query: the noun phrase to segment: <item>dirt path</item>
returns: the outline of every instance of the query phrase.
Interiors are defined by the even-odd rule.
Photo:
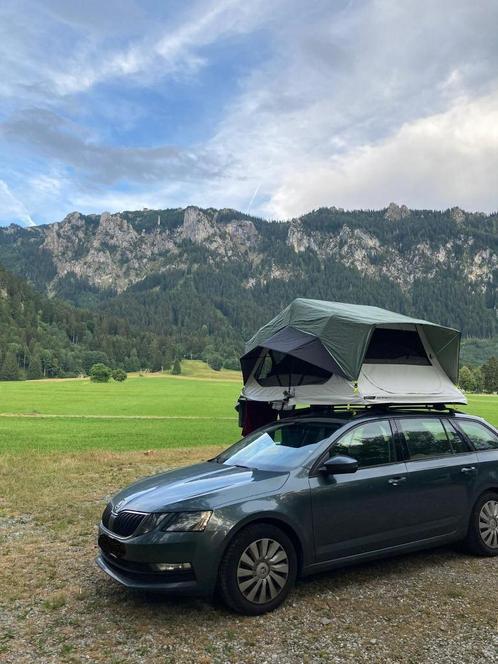
[[[182,416],[128,415],[100,415],[56,414],[22,413],[0,413],[0,417],[11,418],[24,418],[47,419],[98,419],[137,420],[219,420],[233,421],[235,417],[199,416]]]

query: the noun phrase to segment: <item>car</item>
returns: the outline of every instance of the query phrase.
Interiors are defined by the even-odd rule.
[[[211,460],[145,478],[120,491],[106,506],[99,528],[97,565],[113,579],[131,589],[211,596],[217,592],[232,610],[255,616],[277,608],[287,597],[298,577],[347,565],[464,540],[467,550],[481,556],[498,556],[498,431],[483,419],[449,410],[384,408],[299,416],[295,413],[250,434]]]

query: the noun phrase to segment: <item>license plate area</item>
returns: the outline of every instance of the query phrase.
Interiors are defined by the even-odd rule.
[[[124,557],[125,553],[125,545],[121,542],[112,538],[105,534],[101,534],[98,539],[98,544],[101,549],[107,555],[117,559]]]

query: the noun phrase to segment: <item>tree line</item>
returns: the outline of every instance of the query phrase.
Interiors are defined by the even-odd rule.
[[[0,380],[37,379],[47,377],[72,377],[84,374],[89,375],[92,366],[98,363],[104,364],[113,370],[120,369],[127,372],[145,369],[155,371],[171,368],[176,357],[182,357],[183,348],[178,346],[174,337],[136,328],[120,318],[100,312],[92,312],[76,308],[56,299],[50,299],[36,292],[23,280],[0,267]]]
[[[483,393],[481,392],[494,393],[498,392],[498,357],[492,356],[481,366],[463,366],[460,371],[459,378],[459,386],[466,392]]]

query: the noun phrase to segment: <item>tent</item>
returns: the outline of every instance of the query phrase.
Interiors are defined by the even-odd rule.
[[[241,363],[244,381],[243,396],[252,401],[283,402],[291,406],[297,403],[314,405],[367,404],[404,404],[467,403],[464,395],[456,388],[459,366],[460,332],[456,330],[375,307],[298,298],[259,330],[248,342]]]

